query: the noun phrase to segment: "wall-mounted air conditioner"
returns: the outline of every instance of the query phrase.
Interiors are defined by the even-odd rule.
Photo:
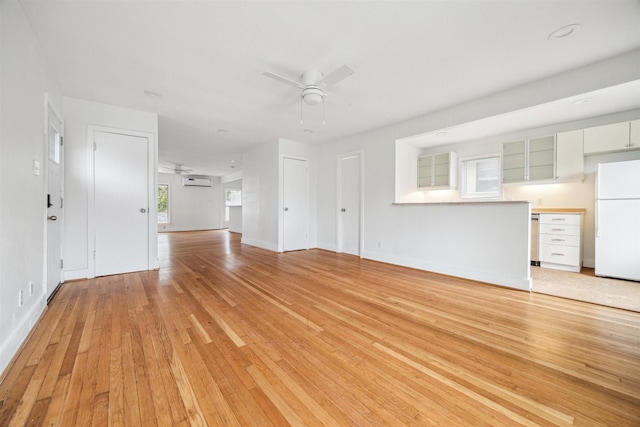
[[[182,182],[183,186],[188,186],[207,187],[211,187],[212,185],[212,180],[211,178],[189,177],[183,177]]]

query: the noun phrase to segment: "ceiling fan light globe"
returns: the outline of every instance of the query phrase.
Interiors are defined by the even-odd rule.
[[[306,104],[312,106],[320,104],[322,101],[324,93],[321,89],[313,87],[309,87],[304,89],[302,93],[302,97],[305,103]]]

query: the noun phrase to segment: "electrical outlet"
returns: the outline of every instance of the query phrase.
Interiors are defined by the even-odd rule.
[[[33,296],[34,291],[34,287],[33,282],[30,281],[29,284],[29,296]]]
[[[19,293],[19,299],[18,304],[19,302],[19,307],[22,307],[23,303],[23,290],[20,290]]]

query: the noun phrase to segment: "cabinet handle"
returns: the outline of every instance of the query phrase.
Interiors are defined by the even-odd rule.
[[[556,228],[552,228],[552,231],[565,231],[565,229]]]
[[[563,239],[559,239],[555,238],[557,239],[551,239],[552,241],[557,242],[562,242],[565,240]]]
[[[564,254],[560,253],[551,253],[552,256],[564,256]]]
[[[552,218],[552,221],[564,221],[567,219],[565,218]]]

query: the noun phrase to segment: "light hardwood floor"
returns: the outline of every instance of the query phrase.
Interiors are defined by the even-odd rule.
[[[44,314],[0,385],[0,425],[45,425],[74,426],[104,425],[167,426],[371,425],[506,426],[521,425],[640,426],[640,314],[538,294],[531,294],[318,250],[277,254],[239,244],[239,236],[223,231],[160,234],[161,270],[66,283]]]

